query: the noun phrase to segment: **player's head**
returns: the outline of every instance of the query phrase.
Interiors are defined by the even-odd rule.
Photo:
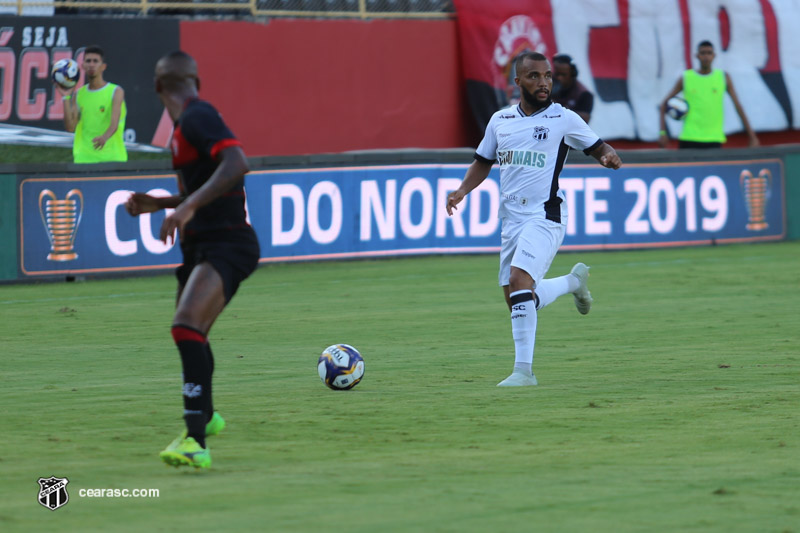
[[[524,52],[517,57],[515,64],[515,82],[520,88],[522,98],[535,109],[540,109],[551,104],[552,76],[550,64],[546,56],[537,52]]]
[[[193,58],[185,52],[178,50],[170,53],[158,60],[155,69],[155,88],[157,93],[194,93],[198,90],[200,85],[197,64]]]
[[[697,52],[696,56],[700,63],[701,68],[706,69],[710,67],[715,57],[715,53],[713,44],[709,40],[704,40],[698,44],[697,48]]]
[[[106,65],[104,59],[104,52],[102,48],[96,45],[91,45],[84,48],[82,67],[85,72],[87,80],[90,81],[98,77],[102,78],[103,73],[106,69]]]
[[[577,79],[578,71],[577,67],[571,57],[566,54],[558,54],[553,57],[553,79],[563,88],[568,89],[572,87]]]

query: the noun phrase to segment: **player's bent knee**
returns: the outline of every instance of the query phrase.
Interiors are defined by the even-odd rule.
[[[533,286],[533,279],[526,271],[516,268],[512,268],[509,280],[509,288],[512,293],[519,290],[530,290]]]

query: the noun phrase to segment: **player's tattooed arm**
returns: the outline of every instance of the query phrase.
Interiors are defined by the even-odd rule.
[[[588,154],[597,159],[600,164],[606,168],[617,169],[621,167],[622,163],[621,159],[615,150],[607,143],[604,142]]]

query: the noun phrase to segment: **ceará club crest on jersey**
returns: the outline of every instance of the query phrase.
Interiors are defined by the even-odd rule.
[[[540,141],[547,140],[549,132],[549,128],[542,126],[537,126],[533,128],[533,133],[532,135],[535,140]]]

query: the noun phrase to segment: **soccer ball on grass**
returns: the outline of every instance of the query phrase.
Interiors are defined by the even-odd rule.
[[[54,64],[51,71],[51,75],[53,82],[65,88],[70,88],[75,86],[78,81],[80,75],[80,71],[77,62],[71,59],[66,58],[58,61]]]
[[[318,372],[321,379],[328,387],[334,390],[349,390],[360,382],[364,374],[364,361],[358,350],[352,346],[345,344],[336,344],[324,349],[318,361]]]

